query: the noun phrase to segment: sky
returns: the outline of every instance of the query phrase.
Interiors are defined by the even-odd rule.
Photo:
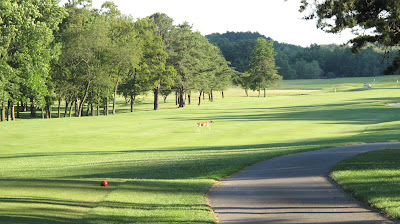
[[[224,33],[228,31],[235,32],[257,32],[278,42],[292,44],[306,47],[312,44],[342,44],[347,42],[353,36],[350,32],[344,31],[340,34],[329,34],[316,28],[316,21],[306,21],[301,18],[305,15],[298,12],[300,4],[300,0],[211,0],[140,0],[113,0],[123,14],[131,15],[135,18],[143,18],[158,12],[164,13],[174,19],[174,24],[177,25],[186,21],[193,26],[193,30],[201,32],[204,35],[215,33]],[[104,0],[93,0],[93,8],[100,8]],[[66,0],[62,0],[60,4],[66,3]]]

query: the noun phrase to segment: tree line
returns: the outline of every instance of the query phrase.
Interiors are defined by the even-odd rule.
[[[390,64],[384,72],[386,74],[393,74],[398,72],[400,68],[400,60],[399,43],[400,37],[398,21],[398,16],[400,12],[399,1],[395,0],[391,0],[383,1],[379,0],[363,1],[355,0],[341,1],[331,1],[325,0],[321,1],[303,0],[300,7],[300,12],[305,13],[304,19],[317,19],[317,27],[326,32],[337,34],[344,30],[351,30],[356,36],[348,42],[352,43],[351,49],[353,53],[358,53],[367,46],[380,46],[380,48],[390,59]]]
[[[194,31],[188,23],[173,26],[173,19],[164,14],[157,13],[145,18],[135,20],[131,16],[123,15],[113,2],[105,2],[100,9],[92,9],[90,0],[70,0],[62,7],[58,6],[58,0],[2,0],[0,5],[0,93],[1,121],[17,119],[20,111],[30,110],[32,116],[36,116],[36,110],[40,110],[43,117],[51,118],[51,106],[58,101],[58,117],[93,115],[99,115],[102,107],[104,115],[108,115],[108,105],[112,103],[112,113],[115,114],[117,95],[122,95],[131,106],[132,113],[138,95],[151,91],[154,95],[154,110],[158,109],[160,96],[166,97],[172,93],[176,94],[176,104],[180,107],[184,107],[186,103],[191,104],[192,92],[200,92],[198,105],[206,92],[213,101],[213,91],[223,91],[229,84],[234,70],[230,67],[218,48],[209,42],[207,38]],[[65,102],[64,111],[60,109]]]
[[[388,55],[383,49],[371,44],[359,50],[355,55],[349,46],[333,45],[324,45],[322,46],[314,44],[309,47],[302,47],[290,44],[280,43],[275,41],[273,47],[276,52],[276,66],[279,67],[278,73],[285,79],[305,79],[326,78],[349,77],[376,76],[383,75],[388,66],[398,54],[394,53]],[[225,57],[238,72],[242,73],[246,73],[250,63],[251,53],[255,46],[258,38],[270,39],[256,32],[228,32],[223,34],[215,33],[206,36],[212,43],[219,47]],[[246,77],[246,74],[240,74],[240,77]]]
[[[385,38],[366,36],[352,40],[353,47],[332,45],[322,46],[315,45],[305,48],[299,46],[275,42],[259,33],[243,32],[228,32],[224,34],[215,33],[205,37],[194,31],[188,23],[173,25],[173,19],[164,14],[157,13],[145,18],[137,19],[121,14],[114,2],[105,2],[100,9],[91,8],[91,0],[69,0],[62,8],[58,4],[58,0],[2,0],[0,4],[0,95],[1,121],[12,120],[19,117],[19,112],[29,110],[34,118],[37,110],[41,111],[43,117],[51,117],[51,106],[58,102],[58,117],[92,115],[100,115],[101,107],[105,116],[110,112],[109,105],[112,104],[112,114],[116,112],[116,95],[122,95],[131,106],[132,113],[138,95],[150,92],[154,93],[154,110],[158,109],[160,97],[165,98],[174,92],[177,106],[182,107],[191,103],[192,93],[199,93],[199,106],[206,93],[212,101],[214,91],[222,91],[232,82],[243,87],[246,92],[250,89],[258,91],[260,97],[262,89],[266,97],[266,88],[273,87],[282,79],[327,78],[382,75],[389,64],[393,63],[385,72],[395,72],[399,66],[397,53],[388,54],[388,50],[377,47],[376,43],[385,46],[395,46],[394,42],[384,42]],[[359,7],[364,7],[373,12],[381,10],[360,3]],[[388,27],[383,30],[389,30],[385,37],[398,34]],[[330,7],[340,7],[340,5],[322,5],[320,10],[326,10]],[[388,25],[384,22],[373,25],[379,27]],[[61,112],[61,103],[66,104]],[[345,18],[351,22],[353,17]]]

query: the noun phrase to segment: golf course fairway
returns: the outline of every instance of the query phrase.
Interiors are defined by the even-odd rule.
[[[400,107],[388,107],[387,103],[400,102],[399,76],[376,77],[323,80],[306,80],[284,81],[277,90],[268,90],[267,97],[256,97],[256,92],[246,98],[243,90],[235,87],[225,91],[225,99],[216,94],[215,102],[203,101],[199,107],[196,101],[182,109],[177,110],[172,96],[156,111],[152,111],[151,95],[142,97],[143,103],[136,106],[134,113],[128,113],[129,107],[122,98],[116,115],[74,118],[38,119],[20,119],[14,122],[0,122],[0,222],[2,223],[215,223],[215,217],[207,202],[206,194],[218,179],[260,161],[287,154],[359,143],[399,141]],[[205,128],[197,130],[197,121],[214,121],[210,127],[212,132]],[[363,84],[375,79],[371,89],[362,88]],[[100,186],[102,180],[108,181],[108,186]]]

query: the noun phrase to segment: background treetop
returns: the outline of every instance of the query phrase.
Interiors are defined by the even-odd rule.
[[[375,43],[387,47],[399,46],[400,36],[400,25],[399,21],[400,11],[400,1],[394,0],[371,0],[367,1],[363,0],[327,0],[323,1],[309,0],[302,0],[300,11],[306,13],[305,19],[312,19],[317,18],[317,27],[327,32],[334,33],[338,33],[346,29],[351,29],[357,36],[349,41],[352,45],[352,51],[356,53],[360,51],[367,43]],[[392,73],[396,71],[400,68],[400,59],[396,58],[393,63],[386,71],[386,73]]]

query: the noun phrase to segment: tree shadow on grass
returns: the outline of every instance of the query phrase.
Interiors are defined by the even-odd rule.
[[[270,108],[266,107],[254,108],[246,108],[246,112],[243,112],[243,108],[239,109],[230,109],[229,111],[218,113],[218,115],[210,114],[206,115],[202,114],[194,114],[194,116],[186,118],[176,117],[168,118],[172,120],[188,120],[192,121],[207,120],[234,122],[263,121],[317,121],[347,124],[356,124],[369,125],[396,120],[400,120],[400,108],[381,106],[372,106],[369,104],[365,104],[365,101],[370,101],[372,102],[382,100],[383,98],[376,99],[372,98],[370,99],[365,99],[360,102],[352,102],[337,104],[324,104],[308,106],[275,107]],[[389,100],[392,98],[388,97],[384,100]]]
[[[141,150],[102,152],[45,153],[34,153],[17,155],[1,156],[0,160],[14,158],[33,158],[39,160],[53,156],[59,158],[78,159],[83,155],[88,157],[93,156],[93,161],[99,156],[105,157],[102,163],[91,162],[80,166],[54,167],[50,170],[61,170],[54,173],[51,179],[43,179],[34,172],[28,170],[20,175],[26,178],[6,178],[0,179],[0,187],[29,189],[34,192],[45,191],[52,191],[89,192],[106,195],[111,191],[123,189],[128,192],[175,194],[194,193],[204,194],[211,186],[204,183],[186,184],[180,179],[217,179],[235,172],[257,162],[286,154],[313,150],[362,142],[375,142],[398,141],[400,125],[395,124],[390,126],[375,126],[364,133],[348,137],[301,141],[286,143],[258,144],[244,145],[230,145],[215,147],[198,147],[162,148],[155,150]],[[157,210],[164,210],[173,211],[178,210],[198,212],[203,212],[208,209],[206,205],[196,203],[192,204],[174,203],[141,203],[112,201],[107,199],[96,202],[89,202],[83,199],[59,199],[55,196],[44,197],[40,196],[21,197],[0,195],[0,215],[0,223],[129,223],[133,222],[172,223],[187,223],[191,222],[210,223],[206,220],[194,221],[171,215],[157,217]],[[260,112],[255,115],[236,115],[232,113],[227,116],[219,116],[215,119],[230,121],[257,121],[272,120],[276,121],[309,120],[320,120],[326,122],[361,124],[378,124],[398,119],[398,108],[390,108],[391,113],[387,113],[388,107],[340,109],[351,104],[335,104],[336,109],[321,109],[322,105],[314,107],[300,107],[288,112],[281,112],[289,109],[285,107],[271,109],[281,111],[277,113]],[[103,178],[109,178],[130,180],[124,184],[101,188],[98,181]],[[111,210],[125,210],[150,211],[148,216],[130,215],[114,213]],[[127,156],[122,160],[114,160],[106,161],[108,156],[118,155]],[[142,157],[143,161],[125,158],[134,158],[143,155],[149,155],[149,159]],[[97,208],[103,208],[109,212],[89,212]],[[152,160],[152,153],[159,153],[160,159]],[[187,120],[199,119],[201,117],[187,118]],[[175,153],[173,157],[168,157],[169,153]],[[75,211],[76,215],[68,215]],[[251,108],[261,110],[266,108]],[[88,180],[94,178],[98,180]]]
[[[200,152],[197,156],[185,160],[167,159],[159,163],[149,163],[138,166],[124,162],[105,163],[98,167],[94,166],[89,166],[84,169],[91,170],[91,174],[79,174],[79,169],[69,169],[72,175],[60,176],[55,179],[15,178],[0,179],[0,187],[30,189],[34,192],[39,191],[64,191],[79,192],[84,191],[95,192],[106,195],[112,192],[120,190],[135,193],[185,194],[194,194],[198,193],[204,195],[214,182],[202,182],[201,178],[208,179],[218,179],[260,161],[285,154],[312,150],[361,142],[395,141],[399,140],[399,135],[380,133],[377,129],[377,133],[368,133],[353,137],[325,139],[317,141],[300,141],[292,143],[261,144],[253,145],[213,147],[183,148],[156,151],[160,153],[174,151],[190,154]],[[177,211],[206,212],[209,208],[204,204],[188,204],[171,202],[167,203],[151,203],[119,202],[106,199],[96,202],[89,202],[84,199],[59,199],[55,196],[43,197],[36,196],[26,197],[10,197],[1,195],[0,200],[0,223],[129,223],[133,222],[164,223],[213,223],[206,220],[190,220],[172,215],[166,215],[162,217],[157,217],[158,211]],[[99,186],[99,179],[109,177],[116,179],[122,178],[119,183],[110,182],[110,188],[103,188]],[[149,211],[144,215],[127,214],[123,211]],[[146,153],[142,151],[119,151],[112,154]],[[86,155],[96,155],[100,154],[107,156],[111,153],[99,152],[86,152]],[[92,212],[97,208],[101,208],[109,212]],[[57,152],[57,156],[70,156],[71,153],[63,154]],[[76,215],[70,218],[69,214],[76,210]],[[198,179],[195,183],[188,182],[188,180]],[[388,129],[395,130],[400,127],[394,126]],[[17,205],[14,211],[12,206],[6,205]],[[121,214],[112,212],[122,210]],[[83,153],[75,153],[77,157]],[[38,206],[45,206],[37,210]]]
[[[129,201],[126,199],[133,195],[142,194],[152,195],[155,194],[170,194],[174,195],[185,194],[197,194],[200,199],[211,186],[213,182],[201,180],[164,180],[160,181],[154,180],[133,180],[124,182],[117,188],[100,187],[97,181],[89,181],[78,179],[19,179],[7,180],[0,180],[0,189],[9,182],[12,182],[20,188],[29,189],[33,192],[31,196],[14,197],[0,196],[0,223],[108,223],[213,223],[212,220],[211,210],[204,200],[200,200],[205,203],[197,203],[192,200],[186,201],[182,201],[179,196],[177,200],[173,197],[166,200],[159,200],[155,203],[153,198],[148,202],[137,202],[133,199]],[[72,188],[78,194],[85,192],[90,192],[87,199],[83,193],[82,198],[73,197],[61,199],[59,195],[52,194],[52,192],[69,192]],[[102,191],[110,191],[98,200],[94,201],[90,197],[96,187]],[[197,213],[202,214],[206,213],[210,216],[207,218],[195,217],[191,215]],[[41,189],[45,189],[47,192],[41,192],[42,196],[34,195]],[[117,195],[116,199],[113,197],[107,197],[111,193]],[[118,196],[122,196],[122,200],[118,200]],[[143,200],[148,200],[146,196]]]
[[[230,145],[214,147],[191,147],[171,148],[152,150],[140,150],[105,152],[53,153],[22,155],[18,155],[0,158],[0,163],[2,159],[30,157],[36,159],[38,164],[43,164],[39,161],[46,160],[50,156],[67,161],[79,160],[81,156],[85,156],[86,162],[72,166],[67,163],[61,164],[57,167],[46,168],[40,165],[41,169],[49,169],[49,171],[42,174],[49,178],[112,178],[129,179],[133,178],[146,179],[172,179],[205,178],[218,179],[237,171],[245,167],[264,160],[283,155],[300,152],[309,151],[338,146],[367,142],[376,142],[399,141],[400,137],[397,132],[400,128],[400,124],[397,125],[376,127],[358,135],[353,135],[348,137],[316,140],[300,141],[288,143],[257,144],[251,145]],[[20,177],[35,177],[40,178],[35,169],[12,171]],[[11,170],[10,174],[3,172],[3,177],[13,178]],[[157,153],[158,157],[153,157],[153,153]]]

